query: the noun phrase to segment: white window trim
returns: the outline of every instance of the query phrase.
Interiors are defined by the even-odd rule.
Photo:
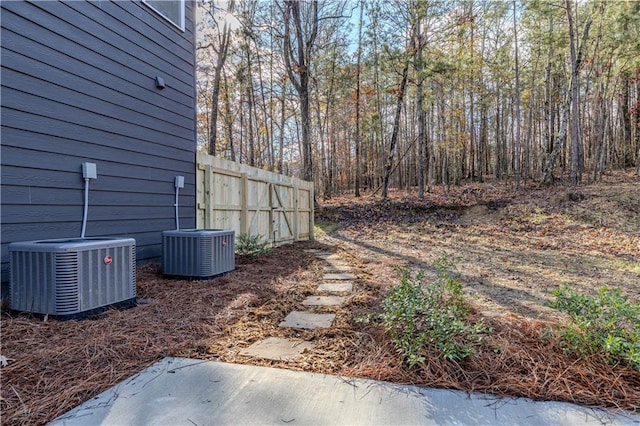
[[[159,15],[174,26],[178,28],[183,32],[185,31],[185,0],[179,0],[181,4],[180,17],[180,25],[177,24],[172,20],[166,16],[160,11],[155,8],[146,0],[142,0],[142,2]]]

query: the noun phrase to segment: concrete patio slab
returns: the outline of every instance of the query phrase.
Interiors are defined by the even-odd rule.
[[[637,425],[640,421],[640,415],[621,412],[609,412],[566,403],[550,402],[536,402],[526,399],[498,398],[488,395],[397,385],[385,382],[357,379],[272,368],[179,358],[165,358],[68,412],[51,422],[51,426],[120,425],[346,425],[498,425]]]
[[[279,325],[281,327],[285,327],[309,329],[326,328],[331,327],[332,323],[335,318],[335,314],[325,314],[297,311],[291,311]]]
[[[356,278],[355,274],[349,273],[328,273],[323,276],[324,281],[325,280],[352,280]]]
[[[345,297],[339,296],[308,296],[302,303],[303,305],[308,306],[339,306],[343,304],[345,300]]]
[[[337,293],[346,292],[353,292],[353,282],[337,282],[335,283],[323,283],[318,286],[317,291],[328,292],[339,292]]]
[[[260,358],[275,360],[289,360],[298,356],[306,350],[314,347],[314,343],[296,339],[289,339],[273,337],[269,337],[267,338],[256,342],[247,348],[240,351],[240,354]]]

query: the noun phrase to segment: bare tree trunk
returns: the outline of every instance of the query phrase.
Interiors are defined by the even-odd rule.
[[[533,141],[540,140],[537,136],[539,132],[539,121],[535,119],[534,111],[538,110],[535,102],[539,102],[539,91],[532,89],[537,86],[535,82],[538,74],[538,67],[540,63],[541,52],[538,52],[534,59],[533,68],[529,85],[531,89],[531,95],[529,98],[528,107],[527,122],[525,134],[524,158],[523,163],[525,167],[523,174],[525,182],[530,179],[534,179],[534,175],[537,175],[538,169],[536,160],[532,160],[532,156],[535,159],[539,158],[539,152],[533,145]]]
[[[601,81],[595,96],[600,99],[597,105],[596,118],[598,125],[596,132],[596,149],[594,163],[594,168],[593,181],[601,181],[604,170],[605,145],[605,133],[606,123],[608,122],[607,113],[607,109],[605,101],[600,97],[604,89],[603,84]]]
[[[495,114],[496,148],[495,175],[498,180],[502,179],[505,172],[502,167],[503,161],[502,155],[503,151],[502,146],[504,142],[503,140],[501,128],[502,116],[504,113],[501,108],[500,100],[501,98],[500,94],[501,92],[499,86],[496,91],[496,112]]]
[[[554,149],[553,143],[554,127],[554,117],[553,115],[554,109],[551,104],[552,103],[551,86],[551,78],[552,60],[554,56],[554,52],[551,45],[548,52],[547,63],[545,69],[545,93],[544,108],[545,112],[544,116],[545,120],[544,133],[545,146],[544,155],[548,157]],[[553,29],[553,17],[550,15],[549,22],[549,33],[552,33]],[[547,177],[542,180],[547,181]]]
[[[418,21],[414,27],[414,33],[412,39],[415,56],[414,65],[416,73],[416,99],[417,121],[418,133],[417,137],[418,143],[417,163],[418,169],[417,177],[418,181],[418,198],[424,198],[425,168],[425,140],[426,114],[424,108],[424,102],[423,85],[424,81],[423,72],[424,67],[423,54],[423,38],[421,22],[418,16]]]
[[[332,197],[331,181],[328,174],[329,164],[329,160],[327,156],[326,140],[329,133],[329,118],[332,102],[325,102],[324,119],[322,121],[321,112],[322,114],[320,89],[316,81],[315,87],[316,89],[316,118],[319,135],[319,141],[321,153],[321,175],[320,179],[323,189],[323,196],[326,200]],[[326,94],[326,99],[333,99],[334,95],[336,60],[335,50],[331,55],[331,71],[329,74],[329,81],[328,90]]]
[[[633,166],[633,156],[631,124],[630,101],[630,89],[631,91],[630,82],[631,76],[627,73],[623,73],[621,77],[623,81],[622,84],[622,120],[623,124],[622,131],[623,168],[625,168]]]
[[[489,167],[490,161],[484,157],[487,155],[488,126],[488,122],[487,101],[483,93],[480,98],[480,126],[478,148],[478,173],[479,181],[483,183],[485,173],[489,172]]]
[[[212,94],[212,100],[210,118],[208,151],[210,155],[215,156],[216,154],[217,130],[218,109],[219,99],[220,85],[222,64],[224,63],[223,55],[219,54],[215,70]]]
[[[248,164],[253,167],[256,165],[254,125],[254,95],[252,73],[252,66],[251,55],[248,40],[245,45],[246,63],[247,67],[246,74],[243,79],[246,85],[248,130],[248,160]]]
[[[360,1],[360,11],[358,31],[358,44],[357,59],[356,80],[357,78],[356,87],[356,98],[355,102],[356,114],[355,136],[354,140],[355,146],[355,197],[360,197],[360,164],[361,160],[360,155],[361,145],[360,118],[360,114],[361,68],[362,44],[362,36],[363,16],[364,4]]]
[[[285,9],[283,13],[285,28],[283,49],[286,68],[290,79],[299,96],[301,114],[302,140],[303,179],[313,182],[313,163],[311,133],[310,103],[309,90],[311,56],[318,32],[318,2],[312,1],[308,3],[296,0],[284,0]],[[311,17],[312,21],[307,23],[311,27],[308,34],[304,34],[300,7],[305,4],[311,7]],[[292,34],[292,24],[294,33]]]
[[[640,82],[640,69],[637,69],[636,72],[635,87],[636,97],[637,95],[636,102],[635,127],[634,125],[637,152],[636,159],[636,174],[640,175]]]
[[[548,155],[544,170],[543,181],[544,184],[548,185],[552,184],[554,180],[553,171],[557,157],[558,157],[567,137],[568,125],[571,100],[571,92],[569,91],[566,95],[563,103],[562,114],[559,130],[554,142],[553,149]]]
[[[279,140],[280,148],[279,146],[278,169],[279,173],[283,174],[284,172],[283,168],[284,158],[284,136],[285,132],[286,110],[286,82],[283,78],[282,89],[282,96],[280,100],[281,105],[280,124],[280,131]]]
[[[571,179],[573,184],[576,185],[581,182],[584,163],[582,156],[582,143],[580,133],[579,119],[580,115],[578,99],[579,94],[578,89],[578,76],[582,61],[582,57],[584,46],[588,37],[591,21],[590,16],[586,21],[581,41],[576,55],[574,36],[574,29],[573,16],[571,6],[571,0],[565,0],[566,5],[569,30],[571,63],[572,67],[571,85],[573,117],[572,123],[571,164]]]
[[[569,28],[571,59],[571,78],[570,89],[565,97],[559,130],[553,149],[546,161],[543,179],[543,183],[547,185],[553,183],[553,170],[555,165],[555,161],[559,154],[562,147],[566,143],[571,105],[578,90],[577,83],[578,75],[582,62],[583,51],[585,47],[591,24],[591,16],[586,21],[581,40],[577,53],[575,51],[573,17],[571,6],[571,0],[564,0],[566,5]],[[571,158],[571,179],[574,184],[578,184],[581,177],[581,171],[579,171],[579,161],[578,157],[580,152],[579,144],[578,123],[574,118],[575,123],[572,132],[576,132],[572,141]],[[575,109],[574,114],[578,114],[577,106],[574,106]]]
[[[253,114],[254,107],[253,106],[253,93],[252,86],[250,78],[246,88],[247,92],[247,106],[248,112],[247,116],[248,120],[248,151],[249,149],[248,156],[248,164],[253,167],[256,165],[255,160],[255,139],[254,135]]]
[[[233,129],[233,122],[231,109],[231,105],[229,95],[229,85],[225,74],[224,76],[223,76],[225,88],[224,93],[224,100],[226,112],[225,117],[225,125],[227,132],[227,136],[229,149],[230,153],[230,157],[232,161],[236,161],[236,157],[234,144]]]
[[[475,118],[475,93],[476,81],[475,83],[476,75],[470,75],[469,94],[469,172],[468,177],[473,182],[476,178],[477,173],[476,168],[477,158],[476,160],[477,148]],[[471,52],[470,61],[473,65],[475,62],[475,25],[471,25],[470,40],[471,44],[470,48]],[[468,13],[471,15],[473,14],[473,4],[470,4],[470,9]]]
[[[266,100],[266,92],[264,84],[265,78],[263,78],[262,66],[262,62],[260,53],[260,49],[256,41],[252,38],[254,42],[256,59],[258,71],[258,79],[260,87],[260,95],[261,99],[260,104],[260,108],[262,111],[262,126],[257,126],[259,130],[258,135],[259,140],[261,135],[264,135],[264,148],[266,152],[266,163],[270,171],[273,171],[274,167],[273,161],[273,157],[271,149],[271,130],[268,125],[269,121],[267,107],[267,103],[272,104]],[[256,121],[258,121],[258,114],[256,110]],[[262,155],[259,162],[263,164]],[[254,106],[255,104],[255,91],[254,93]]]
[[[321,115],[321,110],[319,90],[316,85],[316,118],[319,134],[319,138],[321,162],[321,175],[320,180],[322,183],[323,193],[323,197],[325,200],[331,198],[330,190],[328,190],[327,185],[328,178],[327,169],[327,163],[325,132],[324,126],[322,122]]]
[[[515,47],[514,46],[515,64],[515,112],[516,116],[515,141],[515,158],[514,162],[516,189],[520,189],[521,169],[521,122],[520,87],[519,61],[518,52],[518,39],[517,30],[516,7],[516,1],[514,0],[513,5],[513,24]]]
[[[485,172],[488,172],[489,161],[485,159],[487,148],[487,130],[488,126],[487,109],[487,103],[484,76],[484,59],[487,35],[487,24],[484,22],[482,33],[480,58],[481,56],[481,63],[479,71],[479,81],[480,93],[479,97],[480,109],[480,126],[477,147],[477,155],[476,153],[477,162],[478,180],[483,183]],[[483,2],[483,13],[486,13],[487,3]]]
[[[389,180],[393,166],[393,160],[395,151],[395,147],[397,142],[402,108],[408,75],[409,60],[405,60],[404,68],[403,69],[401,82],[398,91],[395,116],[390,144],[389,148],[389,152],[385,166],[385,172],[383,180],[383,187],[382,198],[386,200],[388,197],[388,190]]]
[[[431,124],[429,131],[429,145],[427,150],[428,152],[428,191],[431,192],[435,183],[435,165],[436,138],[434,134],[436,125]],[[431,100],[430,105],[430,118],[429,123],[435,123],[435,102]]]
[[[225,64],[231,39],[231,27],[226,21],[219,36],[219,45],[216,51],[217,57],[214,73],[214,78],[212,90],[212,98],[210,120],[210,128],[208,145],[208,154],[216,156],[217,131],[217,126],[219,102],[220,86],[222,75],[222,69]],[[233,0],[228,3],[227,11],[231,12],[235,6]],[[214,16],[213,7],[208,10],[212,17]]]

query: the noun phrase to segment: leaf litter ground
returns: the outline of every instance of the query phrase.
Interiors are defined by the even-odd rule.
[[[9,362],[2,370],[1,408],[3,424],[43,424],[166,356],[190,357],[463,390],[640,411],[640,373],[622,365],[610,365],[602,355],[579,358],[564,354],[555,340],[541,337],[550,326],[567,319],[546,305],[554,288],[564,284],[593,295],[602,286],[622,288],[635,302],[640,301],[640,178],[618,173],[597,184],[580,187],[527,188],[517,192],[500,184],[469,184],[444,194],[439,187],[422,200],[404,192],[394,192],[386,203],[374,197],[342,197],[322,203],[315,216],[327,233],[320,231],[317,240],[280,247],[253,261],[239,258],[236,271],[219,278],[197,281],[169,279],[161,275],[157,264],[138,267],[138,307],[125,310],[111,310],[83,321],[60,321],[2,312],[2,354]],[[436,277],[431,264],[445,253],[456,259],[476,319],[483,319],[494,331],[482,341],[478,357],[462,362],[447,361],[428,355],[425,363],[412,371],[398,364],[397,351],[381,327],[357,320],[380,309],[380,304],[389,287],[400,282],[396,266],[425,270],[428,276]],[[335,252],[350,264],[357,276],[353,292],[342,307],[321,307],[315,311],[337,314],[332,328],[302,331],[277,326],[291,310],[309,310],[300,302],[316,293],[324,273],[323,262],[303,250],[311,248]],[[241,350],[266,337],[285,337],[313,341],[316,346],[291,361],[271,361],[241,355]]]

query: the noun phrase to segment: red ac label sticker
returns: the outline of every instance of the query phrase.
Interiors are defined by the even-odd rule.
[[[103,259],[105,265],[110,265],[112,262],[113,261],[112,256],[108,255],[106,257],[105,255],[104,261]]]

